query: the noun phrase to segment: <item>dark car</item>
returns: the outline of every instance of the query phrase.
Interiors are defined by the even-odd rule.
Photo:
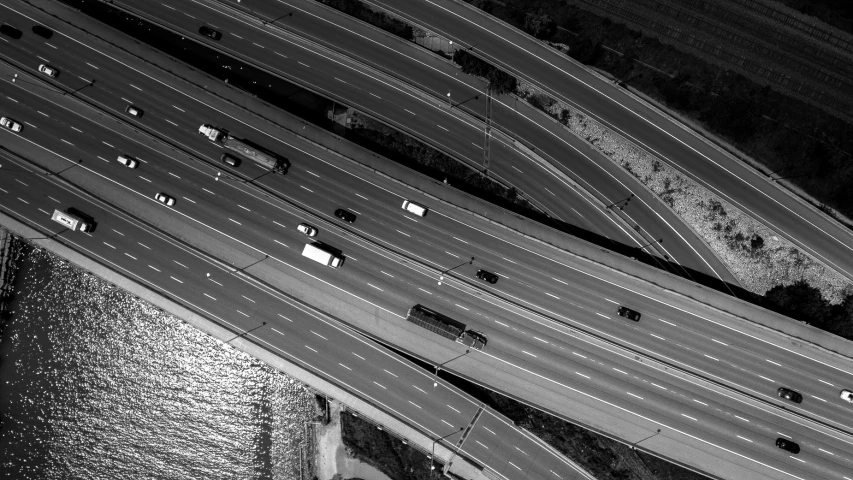
[[[233,167],[237,167],[240,165],[241,161],[240,159],[232,155],[225,153],[224,153],[220,156],[220,160],[225,163]]]
[[[483,270],[478,270],[476,274],[477,278],[478,278],[487,282],[493,284],[497,283],[499,276],[493,273]]]
[[[206,26],[201,26],[199,29],[199,33],[214,40],[219,40],[222,36],[221,32],[210,28]]]
[[[2,24],[0,27],[0,33],[1,33],[14,39],[20,39],[22,36],[22,31],[18,30],[18,29],[7,24]]]
[[[786,399],[798,404],[802,402],[803,398],[801,394],[797,392],[784,387],[780,387],[777,391],[779,397]]]
[[[54,32],[48,28],[41,25],[34,25],[32,28],[32,32],[39,36],[40,36],[46,39],[50,39]]]
[[[620,316],[624,317],[636,322],[640,322],[641,314],[638,312],[633,310],[626,307],[620,306],[617,311]]]
[[[777,438],[776,442],[776,446],[791,453],[796,454],[800,453],[800,448],[798,444],[792,441],[782,438]]]
[[[336,217],[346,222],[352,223],[356,220],[357,216],[351,212],[343,209],[337,209],[334,213]]]

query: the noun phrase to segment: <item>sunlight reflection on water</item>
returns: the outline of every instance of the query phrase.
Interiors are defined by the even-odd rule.
[[[89,478],[94,479],[172,478],[235,479],[263,478],[292,479],[299,477],[299,446],[304,436],[304,423],[314,415],[314,397],[296,381],[93,276],[81,272],[48,253],[36,249],[21,268],[13,316],[3,336],[0,400],[4,422],[0,439],[3,477],[27,479]]]

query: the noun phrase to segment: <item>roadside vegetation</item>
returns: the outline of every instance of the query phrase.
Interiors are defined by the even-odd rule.
[[[827,24],[849,33],[853,34],[853,3],[849,0],[777,0],[781,3],[805,15],[813,17]]]
[[[465,0],[514,26],[567,51],[570,56],[583,63],[608,72],[622,84],[633,88],[673,109],[699,128],[708,130],[764,166],[767,172],[776,172],[776,176],[792,176],[789,180],[817,200],[817,204],[828,214],[836,211],[849,218],[853,218],[853,174],[853,124],[830,115],[813,105],[784,95],[767,85],[763,85],[627,27],[610,19],[582,10],[571,1],[557,0]]]
[[[429,459],[424,453],[403,443],[400,439],[378,429],[376,425],[364,419],[354,416],[347,412],[341,412],[341,435],[348,455],[375,467],[390,478],[396,480],[428,480],[432,478],[431,473]],[[436,470],[442,469],[442,465],[436,461]]]

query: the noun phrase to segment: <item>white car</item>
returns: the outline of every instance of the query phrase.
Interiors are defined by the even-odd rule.
[[[304,223],[297,225],[297,230],[302,233],[310,237],[314,237],[318,234],[318,230],[314,227]]]
[[[52,78],[56,77],[58,72],[56,69],[45,64],[41,64],[38,69],[40,72]]]
[[[170,207],[175,205],[175,199],[172,197],[163,193],[158,193],[154,196],[155,200],[156,200],[165,205]]]
[[[0,120],[0,125],[14,132],[21,132],[22,128],[21,124],[7,117],[2,117]]]
[[[130,115],[137,117],[141,117],[141,116],[143,112],[138,108],[132,105],[128,105],[126,108],[126,112]]]
[[[840,394],[840,398],[850,403],[853,403],[853,391],[847,390],[842,390]]]

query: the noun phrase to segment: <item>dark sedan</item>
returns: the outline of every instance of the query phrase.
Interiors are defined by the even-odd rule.
[[[784,387],[780,387],[777,391],[779,397],[786,399],[798,404],[802,402],[803,398],[801,394],[797,392]]]
[[[210,28],[206,26],[201,26],[199,29],[199,33],[214,40],[218,40],[222,37],[222,33],[216,30]]]
[[[499,276],[493,273],[483,270],[478,270],[476,274],[477,278],[478,278],[487,282],[493,284],[497,283]]]
[[[620,316],[624,317],[636,322],[640,322],[641,314],[638,312],[633,310],[626,307],[620,306],[617,311]]]
[[[343,209],[337,209],[334,213],[336,217],[348,223],[352,223],[356,220],[357,216],[351,212]]]
[[[798,444],[792,441],[782,438],[777,438],[776,442],[776,446],[791,453],[796,454],[800,453],[800,448]]]

